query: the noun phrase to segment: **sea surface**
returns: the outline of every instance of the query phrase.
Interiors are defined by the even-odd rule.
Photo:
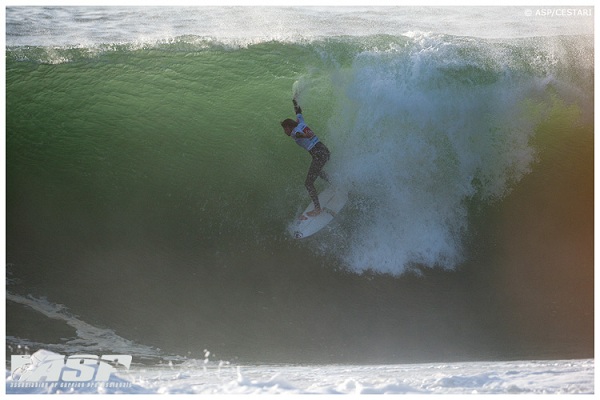
[[[130,383],[125,393],[594,393],[594,7],[54,7],[10,6],[6,8],[6,391],[24,393],[54,390],[17,387],[10,356],[39,354],[130,354],[133,366],[118,378]],[[287,229],[310,200],[303,185],[311,158],[282,131],[279,121],[293,117],[292,89],[296,90],[306,121],[333,153],[326,169],[334,185],[348,191],[350,201],[329,226],[314,236],[297,241]]]

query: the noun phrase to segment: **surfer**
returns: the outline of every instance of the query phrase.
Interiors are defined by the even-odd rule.
[[[306,187],[314,205],[314,209],[306,214],[312,217],[320,214],[322,210],[319,201],[317,192],[314,183],[319,176],[329,183],[329,178],[323,170],[324,166],[330,158],[330,153],[328,149],[305,123],[302,115],[302,111],[295,98],[293,100],[294,109],[298,120],[286,119],[280,123],[286,134],[294,139],[297,144],[309,152],[312,159],[305,182]]]

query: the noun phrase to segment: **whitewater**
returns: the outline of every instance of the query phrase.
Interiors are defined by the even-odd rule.
[[[13,376],[7,371],[7,393],[22,394],[167,394],[174,395],[205,394],[288,395],[310,394],[315,395],[367,395],[384,394],[388,395],[461,394],[563,394],[594,394],[594,364],[592,360],[521,361],[383,365],[232,365],[228,362],[214,362],[207,358],[203,360],[192,360],[177,364],[169,363],[163,366],[134,366],[128,371],[112,375],[109,381],[88,387],[82,384],[62,381],[37,383],[18,381],[19,375]]]
[[[584,5],[575,7],[115,7],[12,6],[6,7],[6,332],[6,393],[239,394],[594,394],[594,7]],[[282,132],[279,121],[293,117],[292,88],[296,90],[306,121],[333,153],[326,169],[334,184],[350,193],[348,204],[329,226],[311,238],[299,241],[289,237],[288,226],[310,200],[303,185],[310,159]],[[107,382],[95,382],[62,364],[79,355],[89,355],[81,372],[91,373],[110,366],[86,362],[107,355],[123,356]]]

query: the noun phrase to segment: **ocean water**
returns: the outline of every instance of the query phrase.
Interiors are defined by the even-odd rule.
[[[593,392],[594,89],[593,7],[307,7],[7,7],[6,12],[6,356],[48,351],[60,354],[132,354],[134,365],[123,379],[136,385],[132,392],[262,392],[318,393],[509,392]],[[293,116],[292,88],[296,89],[307,122],[333,153],[326,168],[334,184],[349,191],[349,204],[319,235],[298,241],[286,229],[310,201],[303,184],[311,158],[283,134],[279,121]],[[14,376],[7,356],[7,392]]]

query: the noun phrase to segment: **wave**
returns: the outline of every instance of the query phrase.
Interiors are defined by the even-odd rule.
[[[265,43],[243,49],[227,47],[196,38],[181,38],[173,43],[156,43],[150,46],[115,45],[103,46],[100,56],[96,49],[14,49],[9,52],[20,68],[24,61],[69,62],[64,71],[75,82],[57,81],[53,85],[72,85],[93,100],[86,109],[64,110],[66,99],[59,99],[63,119],[71,124],[75,118],[98,122],[91,132],[71,139],[83,142],[106,134],[107,120],[126,120],[130,123],[121,137],[137,131],[144,135],[128,154],[131,171],[153,171],[147,163],[162,159],[177,166],[164,168],[165,172],[192,179],[193,161],[181,157],[202,158],[206,168],[228,172],[199,178],[205,186],[219,192],[230,181],[248,181],[249,186],[265,187],[268,174],[264,170],[232,177],[233,171],[205,151],[183,151],[184,142],[200,147],[209,144],[211,152],[236,166],[235,158],[244,158],[244,165],[258,165],[263,153],[271,156],[270,146],[285,154],[283,139],[276,143],[272,138],[276,120],[290,112],[279,106],[276,113],[265,113],[261,110],[273,96],[285,100],[294,79],[302,83],[301,101],[308,118],[334,152],[329,168],[338,183],[353,192],[353,206],[339,222],[345,227],[344,235],[319,237],[321,251],[333,250],[346,266],[355,271],[373,270],[400,274],[412,265],[453,269],[465,259],[463,239],[468,230],[469,204],[475,199],[483,202],[503,197],[530,170],[537,155],[531,142],[541,121],[546,117],[561,86],[573,87],[563,74],[573,60],[557,58],[556,42],[524,41],[520,46],[444,35],[415,35],[408,37],[341,38],[307,44]],[[120,146],[116,135],[84,157],[107,158],[112,146]],[[560,39],[563,54],[581,54],[580,39]],[[156,129],[156,122],[140,107],[166,110],[167,123]],[[238,203],[234,212],[246,226],[257,216]],[[574,71],[584,70],[591,78],[591,59],[579,59]],[[247,120],[256,140],[239,140],[236,136],[245,133]],[[195,203],[204,204],[212,200],[195,189]],[[58,131],[50,120],[43,127],[56,135],[75,133]],[[165,139],[171,153],[155,154]],[[272,170],[287,168],[282,159],[268,167]],[[17,85],[18,75],[9,69],[9,84]],[[138,175],[125,173],[114,178],[140,180]],[[280,59],[293,64],[283,68],[275,66]],[[109,176],[120,171],[89,171]],[[89,89],[102,82],[106,90]],[[229,212],[220,208],[219,212],[225,221]],[[9,123],[20,118],[9,112]],[[240,115],[234,123],[225,115]],[[88,129],[75,124],[70,131]],[[245,107],[251,109],[243,116],[238,112]],[[155,155],[147,158],[143,146]],[[178,103],[185,111],[172,109]],[[18,134],[20,140],[32,131]],[[271,221],[267,214],[257,218]],[[572,90],[585,93],[583,86]],[[578,106],[585,107],[585,95]],[[57,104],[53,95],[46,100]],[[296,164],[302,176],[301,162]],[[244,183],[237,190],[247,190]],[[255,152],[256,143],[263,148]],[[592,44],[583,39],[584,47]],[[285,222],[281,213],[279,225]],[[239,196],[229,192],[226,197]]]
[[[365,319],[384,324],[377,337],[407,357],[417,359],[407,342],[431,355],[445,346],[465,348],[449,319],[431,311],[427,305],[453,303],[453,321],[463,321],[461,304],[479,304],[482,294],[475,288],[462,300],[463,286],[438,279],[437,272],[470,270],[484,287],[504,291],[490,275],[513,271],[505,280],[510,283],[526,258],[529,268],[561,269],[529,257],[549,252],[547,242],[527,240],[536,247],[511,258],[500,252],[522,232],[540,232],[539,220],[515,225],[519,210],[538,210],[540,192],[564,201],[554,201],[550,219],[584,221],[575,233],[562,228],[556,239],[567,248],[590,240],[584,215],[589,208],[590,146],[593,142],[593,38],[589,36],[491,39],[414,32],[408,35],[316,38],[235,45],[198,36],[182,36],[172,41],[111,43],[82,46],[12,46],[6,54],[7,261],[15,266],[23,286],[17,291],[66,305],[85,320],[92,314],[123,337],[184,354],[191,348],[213,348],[229,354],[251,354],[256,360],[296,351],[299,357],[329,356],[328,344],[343,353],[355,346],[381,355],[388,352],[359,332],[346,333]],[[303,185],[310,159],[283,134],[278,122],[293,115],[291,90],[295,82],[306,121],[333,152],[326,168],[335,184],[350,191],[350,201],[342,213],[320,234],[301,242],[288,237],[287,226],[310,201]],[[488,329],[470,321],[475,326],[467,336],[484,348],[502,321]],[[425,330],[429,323],[452,335],[430,332],[423,338],[405,330],[416,314]],[[587,268],[587,257],[575,255],[560,262]],[[429,277],[428,282],[415,281],[409,272]],[[79,302],[87,296],[96,296],[101,302]],[[576,189],[568,186],[569,180],[582,183]],[[475,310],[478,317],[489,310]],[[380,314],[385,322],[372,320]]]

